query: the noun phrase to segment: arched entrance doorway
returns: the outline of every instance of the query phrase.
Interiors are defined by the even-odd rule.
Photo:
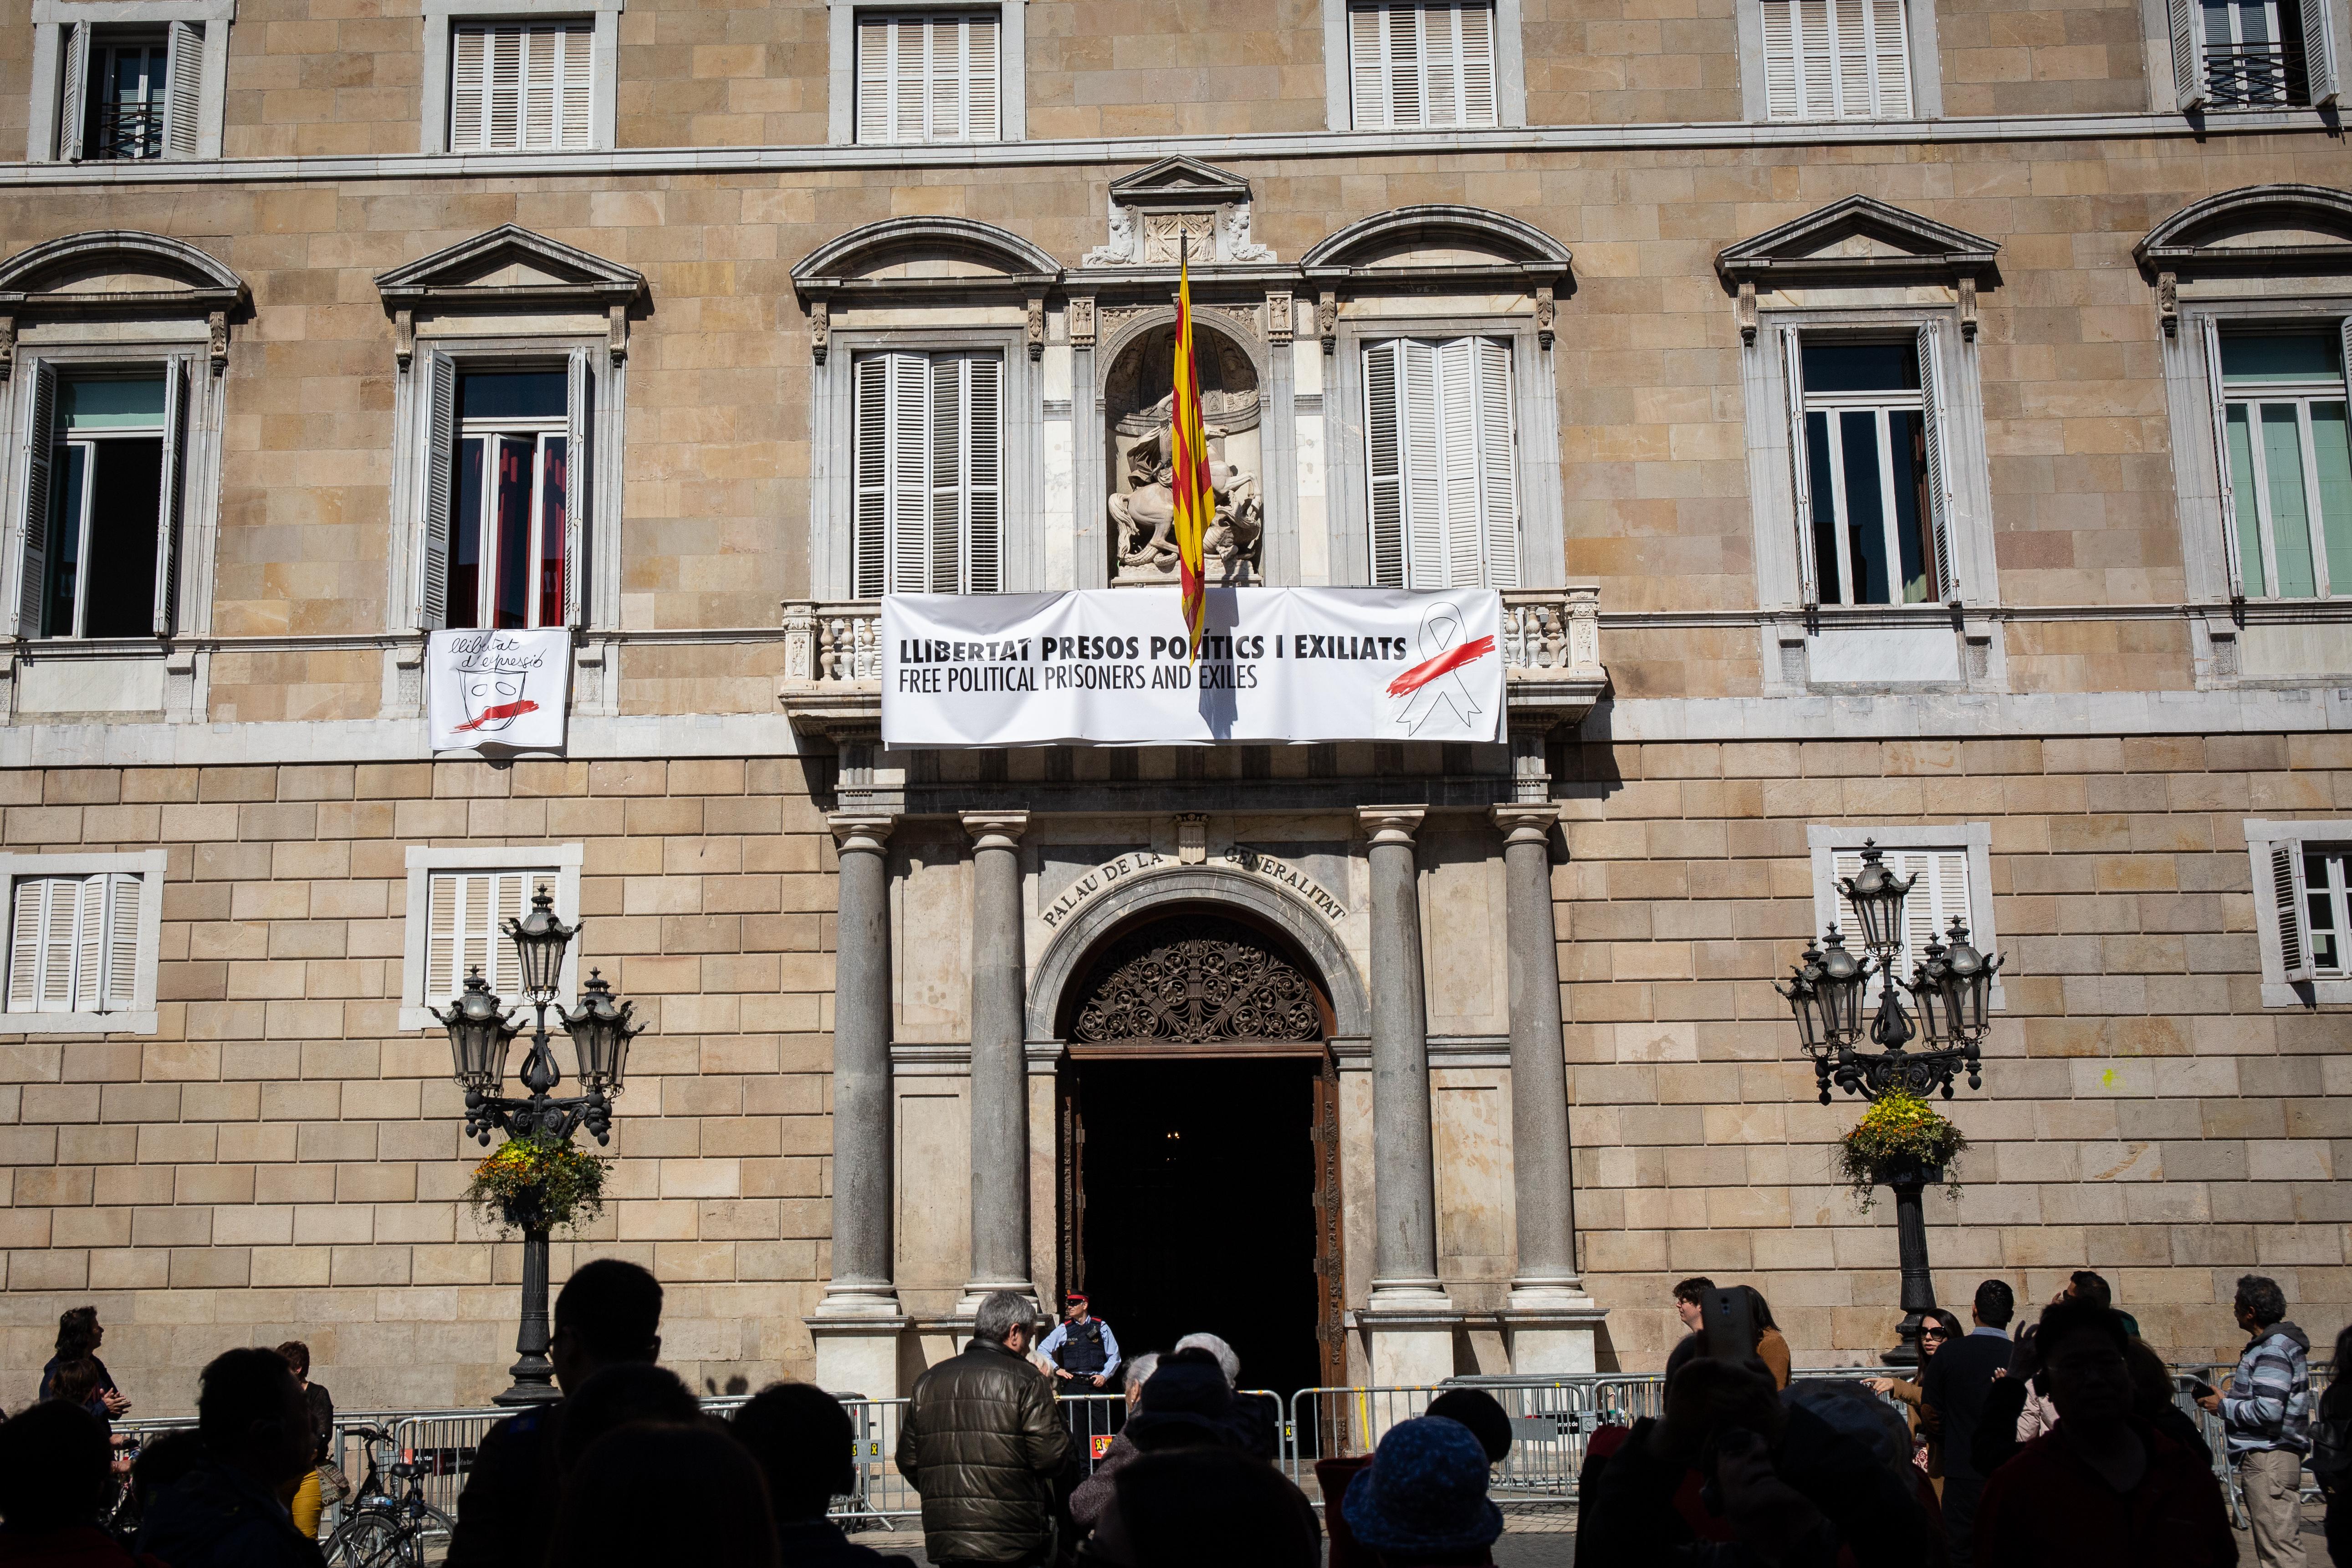
[[[1171,1347],[1182,1333],[1204,1330],[1223,1335],[1243,1360],[1244,1384],[1282,1391],[1343,1381],[1337,1072],[1330,1051],[1333,1007],[1314,965],[1286,935],[1245,912],[1212,904],[1158,907],[1106,934],[1088,955],[1058,1019],[1067,1055],[1059,1079],[1059,1266],[1063,1289],[1085,1289],[1131,1353]]]

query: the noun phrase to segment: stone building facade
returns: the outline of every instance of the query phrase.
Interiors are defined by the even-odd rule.
[[[1871,1360],[1897,1320],[1892,1226],[1835,1188],[1828,1148],[1858,1108],[1820,1105],[1773,981],[1837,910],[1833,875],[1874,837],[2007,963],[1959,1199],[1927,1205],[1940,1298],[1999,1274],[2036,1300],[2086,1264],[2182,1359],[2231,1347],[2230,1281],[2273,1273],[2317,1339],[2352,1312],[2336,1157],[2352,1137],[2344,1013],[2352,1003],[2352,472],[2342,468],[2352,202],[2332,105],[2352,30],[2341,5],[2273,5],[2270,53],[2209,34],[2210,8],[2101,0],[2064,8],[1809,0],[1134,9],[1086,0],[723,10],[665,0],[329,6],[317,0],[11,0],[0,5],[0,850],[13,880],[0,1105],[6,1368],[26,1396],[60,1309],[97,1301],[115,1374],[149,1412],[184,1407],[210,1353],[299,1332],[347,1404],[471,1404],[504,1381],[520,1258],[459,1205],[469,1168],[434,994],[436,888],[547,881],[593,965],[647,1016],[616,1124],[611,1207],[557,1257],[631,1256],[666,1281],[667,1357],[713,1388],[788,1373],[888,1394],[950,1343],[973,1285],[1088,1286],[1115,1325],[1138,1318],[1158,1226],[1111,1154],[1155,1105],[1210,1105],[1150,1135],[1247,1139],[1283,1225],[1232,1254],[1165,1231],[1206,1301],[1289,1291],[1270,1360],[1297,1382],[1662,1361],[1683,1274],[1759,1283],[1804,1363]],[[1276,585],[1429,582],[1391,502],[1422,470],[1379,455],[1384,419],[1500,430],[1452,582],[1506,589],[1512,744],[891,752],[878,746],[873,615],[884,587],[1052,589],[1134,581],[1178,247],[1190,254],[1249,579]],[[507,608],[457,540],[468,450],[530,475],[531,622],[576,627],[562,754],[430,753],[419,705],[425,631]],[[898,360],[994,414],[995,483],[954,482],[956,579],[900,576],[874,406]],[[1089,1037],[1085,1017],[1141,962],[1181,963],[1200,987],[1272,971],[1310,1002],[1286,1034]],[[1381,365],[1461,343],[1496,368],[1469,405],[1390,390]],[[1822,74],[1788,38],[1793,4],[1869,42],[1867,71]],[[507,46],[553,50],[546,100],[488,74]]]

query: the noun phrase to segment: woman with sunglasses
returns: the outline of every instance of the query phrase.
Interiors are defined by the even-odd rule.
[[[1864,1380],[1874,1392],[1892,1396],[1906,1406],[1916,1445],[1925,1446],[1919,1460],[1939,1500],[1943,1492],[1943,1478],[1939,1432],[1921,1429],[1921,1385],[1928,1361],[1943,1345],[1959,1337],[1960,1330],[1957,1318],[1948,1310],[1933,1310],[1922,1321],[1919,1333],[1920,1362],[1916,1380],[1907,1381],[1884,1377]]]

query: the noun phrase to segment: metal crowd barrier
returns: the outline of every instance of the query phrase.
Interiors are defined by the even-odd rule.
[[[1502,1503],[1536,1507],[1573,1504],[1590,1436],[1603,1425],[1625,1425],[1663,1415],[1664,1374],[1608,1373],[1557,1376],[1465,1376],[1423,1387],[1325,1387],[1298,1390],[1286,1403],[1270,1391],[1244,1391],[1271,1405],[1278,1466],[1320,1507],[1315,1460],[1370,1452],[1391,1426],[1425,1412],[1431,1401],[1450,1387],[1478,1387],[1496,1397],[1511,1418],[1515,1446],[1494,1477],[1493,1494]],[[423,1464],[425,1500],[452,1518],[487,1431],[511,1412],[498,1409],[338,1411],[333,1454],[354,1487],[367,1475],[359,1428],[378,1427],[390,1434],[394,1453]],[[834,1500],[829,1515],[848,1530],[919,1528],[921,1496],[898,1472],[894,1455],[910,1401],[845,1396],[856,1450],[854,1490]],[[1087,1474],[1097,1467],[1126,1424],[1128,1406],[1123,1394],[1108,1391],[1061,1396],[1056,1403]],[[2236,1523],[2244,1521],[2242,1499],[2226,1453],[2221,1420],[2195,1405],[2185,1386],[2190,1375],[2218,1386],[2234,1364],[2176,1366],[2177,1400],[2205,1437]],[[194,1426],[193,1415],[120,1421],[115,1429],[146,1437]],[[1794,1380],[1858,1380],[1890,1375],[1891,1369],[1848,1366],[1798,1370]],[[707,1413],[725,1417],[750,1396],[727,1394],[701,1401]],[[2332,1367],[2315,1363],[2310,1372],[2314,1405],[2332,1377]],[[331,1510],[321,1535],[338,1523],[341,1510]]]

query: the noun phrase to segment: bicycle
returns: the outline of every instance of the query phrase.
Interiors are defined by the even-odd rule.
[[[345,1518],[330,1537],[323,1551],[329,1568],[425,1568],[427,1543],[436,1541],[445,1546],[454,1529],[454,1521],[424,1500],[424,1467],[406,1456],[381,1468],[376,1456],[379,1444],[390,1451],[394,1439],[382,1427],[362,1426],[353,1429],[366,1457],[365,1476],[356,1489]],[[402,1494],[394,1497],[383,1482],[387,1476],[394,1485],[405,1484]]]

